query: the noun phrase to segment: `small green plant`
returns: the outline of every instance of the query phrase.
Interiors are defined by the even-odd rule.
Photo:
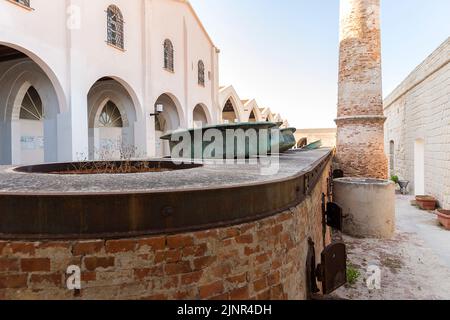
[[[391,179],[395,184],[398,184],[400,179],[399,178],[397,175],[393,175],[392,174]]]
[[[355,285],[361,275],[359,271],[354,267],[350,265],[347,269],[347,283],[350,285]]]

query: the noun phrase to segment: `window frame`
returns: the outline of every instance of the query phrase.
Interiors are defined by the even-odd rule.
[[[108,100],[108,101],[103,107],[99,115],[98,122],[98,127],[101,128],[124,128],[124,124],[123,120],[122,115],[118,107],[112,100]]]
[[[107,17],[107,38],[106,43],[110,46],[119,50],[125,51],[125,23],[124,19],[123,14],[119,7],[115,5],[109,5],[106,11]],[[113,19],[116,18],[116,20]]]
[[[198,76],[197,74],[198,80],[198,85],[204,87],[206,86],[206,80],[205,65],[203,61],[204,60],[199,60],[197,65],[198,71]]]
[[[32,121],[45,121],[45,112],[43,102],[41,97],[39,93],[35,87],[31,85],[27,90],[21,102],[19,114],[19,120]],[[30,102],[30,105],[25,105],[25,102]]]
[[[31,0],[6,0],[9,2],[19,7],[28,11],[31,11],[35,10],[31,7]],[[24,1],[27,3],[22,3],[19,1]]]
[[[167,71],[173,73],[175,72],[174,66],[175,68],[175,52],[173,44],[171,40],[169,39],[165,39],[163,44],[164,66],[162,67]]]

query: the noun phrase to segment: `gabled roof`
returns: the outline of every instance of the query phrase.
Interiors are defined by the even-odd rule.
[[[227,86],[221,86],[219,90],[219,101],[221,112],[227,101],[231,98],[234,106],[237,110],[240,121],[247,121],[252,111],[255,111],[255,116],[258,121],[264,121],[268,119],[275,122],[283,122],[284,120],[281,115],[276,113],[272,113],[271,108],[261,108],[258,104],[255,99],[241,99],[235,89],[231,84]]]
[[[198,23],[203,32],[212,46],[216,48],[218,53],[220,51],[214,43],[212,39],[201,21],[197,14],[195,10],[189,1],[190,0],[173,0],[176,1],[186,4],[196,20],[197,20]]]

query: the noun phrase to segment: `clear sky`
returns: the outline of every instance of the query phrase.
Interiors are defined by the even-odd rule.
[[[221,49],[220,62],[220,85],[234,84],[242,99],[255,98],[261,107],[267,106],[291,121],[291,125],[301,128],[318,128],[335,126],[337,96],[339,0],[190,0],[216,45]],[[420,63],[450,36],[450,0],[382,0],[382,18],[384,94],[388,94]]]

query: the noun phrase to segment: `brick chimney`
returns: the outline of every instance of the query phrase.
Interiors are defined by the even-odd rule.
[[[344,171],[346,176],[386,179],[388,175],[388,164],[384,149],[384,124],[386,119],[383,113],[381,58],[380,11],[380,0],[341,0],[340,25],[340,55],[338,117],[336,121],[338,129],[337,144],[336,166]]]

